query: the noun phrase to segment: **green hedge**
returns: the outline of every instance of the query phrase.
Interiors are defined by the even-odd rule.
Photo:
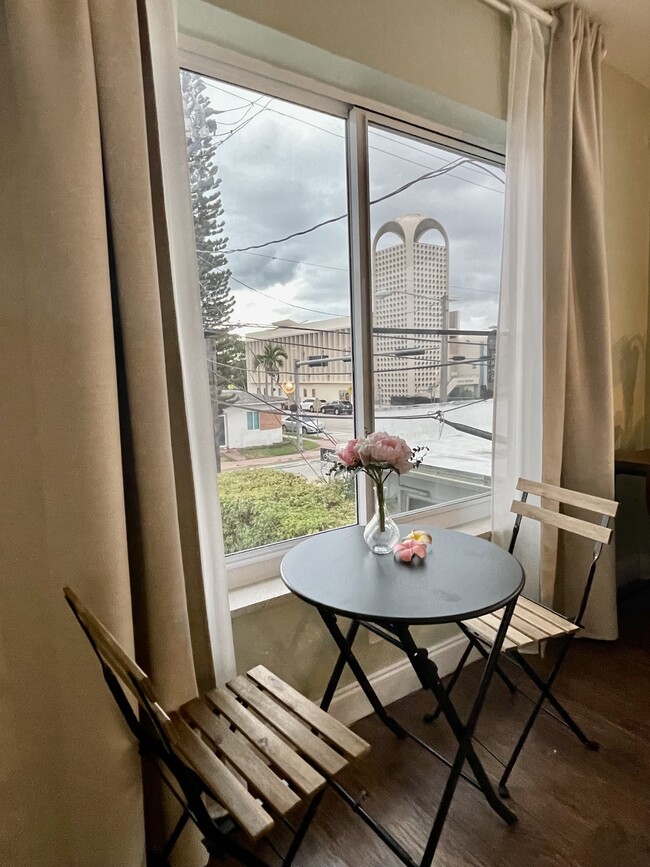
[[[219,478],[219,487],[226,554],[349,524],[356,522],[355,501],[349,496],[351,486],[340,480],[322,481],[309,481],[301,476],[275,469],[242,469],[222,473]]]

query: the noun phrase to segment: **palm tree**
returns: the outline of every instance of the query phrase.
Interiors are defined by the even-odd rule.
[[[279,377],[280,371],[288,357],[287,353],[281,345],[269,343],[264,345],[263,352],[255,355],[253,361],[255,370],[262,366],[267,377],[271,379],[271,390],[273,390],[273,382],[275,378],[279,383]]]

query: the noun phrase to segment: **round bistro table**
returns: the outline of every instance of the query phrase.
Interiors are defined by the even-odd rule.
[[[418,565],[396,563],[392,555],[374,555],[363,541],[363,526],[353,526],[314,535],[297,544],[283,559],[281,569],[282,580],[293,593],[316,608],[340,651],[320,706],[328,708],[346,663],[350,667],[380,720],[399,737],[411,737],[451,768],[419,867],[430,867],[460,775],[481,789],[491,807],[509,824],[517,819],[497,795],[473,747],[472,738],[519,594],[524,586],[524,571],[515,557],[486,540],[451,530],[429,529],[432,541],[425,559]],[[352,650],[360,626],[376,633],[405,652],[423,687],[432,691],[459,744],[454,760],[448,761],[426,742],[412,734],[386,712]],[[462,622],[499,609],[505,609],[492,650],[485,654],[485,666],[476,697],[465,722],[461,720],[426,649],[417,646],[409,630],[412,625]],[[358,805],[356,810],[405,864],[417,864],[388,832]],[[352,621],[345,635],[337,620],[340,615]],[[471,768],[474,779],[462,773],[465,760]],[[401,527],[404,535],[413,527]]]

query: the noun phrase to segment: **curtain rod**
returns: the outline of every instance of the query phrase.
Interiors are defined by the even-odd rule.
[[[514,8],[518,8],[535,18],[548,27],[552,27],[554,22],[553,16],[529,2],[529,0],[507,0],[507,3],[502,0],[481,0],[479,1],[509,16]]]

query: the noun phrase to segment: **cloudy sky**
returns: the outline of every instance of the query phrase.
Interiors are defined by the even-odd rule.
[[[217,152],[229,263],[233,277],[231,285],[236,300],[235,317],[243,332],[270,326],[273,321],[290,318],[300,322],[350,314],[346,217],[283,242],[278,240],[346,213],[345,120],[205,78],[213,107],[221,113],[217,118],[220,144]],[[496,324],[504,196],[503,171],[497,166],[475,162],[434,178],[418,181],[406,190],[371,207],[373,234],[384,222],[413,212],[432,217],[444,225],[450,238],[450,309],[460,310],[462,327],[483,329]],[[371,200],[377,199],[422,176],[455,161],[459,156],[419,139],[408,138],[378,127],[370,131]],[[422,240],[438,241],[435,234]]]

